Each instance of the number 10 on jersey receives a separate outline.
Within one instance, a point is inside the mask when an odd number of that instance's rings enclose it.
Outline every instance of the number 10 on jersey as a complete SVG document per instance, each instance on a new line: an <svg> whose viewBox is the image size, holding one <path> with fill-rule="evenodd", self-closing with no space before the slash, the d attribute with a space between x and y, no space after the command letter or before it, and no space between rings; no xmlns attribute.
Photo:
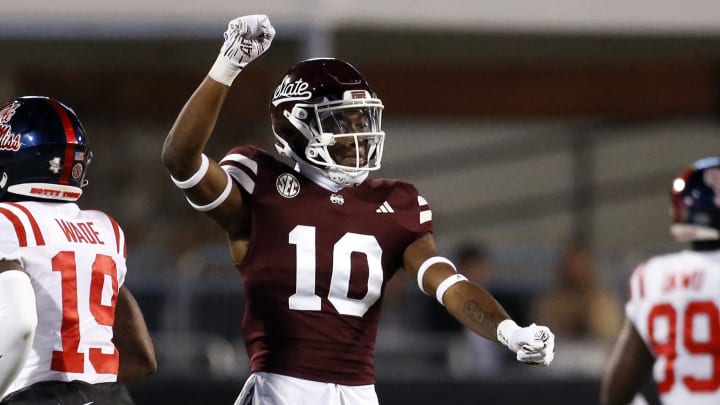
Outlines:
<svg viewBox="0 0 720 405"><path fill-rule="evenodd" d="M339 314L362 317L380 296L384 276L381 262L382 254L382 249L374 236L347 232L333 245L332 258L332 273L329 292L327 298ZM289 243L296 246L296 292L289 297L289 309L294 310L321 311L321 297L317 295L315 290L316 268L316 227L302 225L298 225L289 234ZM352 253L361 253L365 255L369 272L368 279L367 294L361 299L349 298Z"/></svg>

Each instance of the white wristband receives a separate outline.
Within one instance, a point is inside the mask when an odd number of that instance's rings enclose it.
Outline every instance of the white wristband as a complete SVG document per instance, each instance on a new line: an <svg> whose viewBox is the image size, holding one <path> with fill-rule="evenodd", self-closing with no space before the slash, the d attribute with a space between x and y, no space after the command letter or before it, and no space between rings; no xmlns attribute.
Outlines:
<svg viewBox="0 0 720 405"><path fill-rule="evenodd" d="M497 330L497 340L512 350L512 349L509 345L509 339L513 332L521 328L513 320L509 319L505 319L498 325Z"/></svg>
<svg viewBox="0 0 720 405"><path fill-rule="evenodd" d="M193 203L190 199L186 197L187 200L191 207L199 211L208 211L213 209L217 207L223 203L228 197L232 189L232 179L229 173L226 171L227 180L227 184L225 188L221 194L213 201L205 205L200 205Z"/></svg>
<svg viewBox="0 0 720 405"><path fill-rule="evenodd" d="M455 274L448 277L443 281L439 284L436 290L436 298L440 304L444 306L444 301L443 297L446 291L451 287L457 283L463 281L467 281L467 279L464 275L460 274Z"/></svg>
<svg viewBox="0 0 720 405"><path fill-rule="evenodd" d="M231 86L234 80L242 70L239 66L236 66L227 61L221 53L216 59L208 74L209 77L218 82L227 86Z"/></svg>
<svg viewBox="0 0 720 405"><path fill-rule="evenodd" d="M424 276L427 270L433 265L439 263L445 263L451 266L453 270L457 271L454 265L451 261L446 258L439 256L435 256L427 259L421 264L418 270L417 277L417 281L419 288L424 294L428 295L423 286L423 282Z"/></svg>
<svg viewBox="0 0 720 405"><path fill-rule="evenodd" d="M189 178L185 180L180 181L171 176L171 179L178 188L183 189L188 189L193 187L197 185L202 179L206 174L209 168L209 160L204 153L201 156L201 164L197 171Z"/></svg>

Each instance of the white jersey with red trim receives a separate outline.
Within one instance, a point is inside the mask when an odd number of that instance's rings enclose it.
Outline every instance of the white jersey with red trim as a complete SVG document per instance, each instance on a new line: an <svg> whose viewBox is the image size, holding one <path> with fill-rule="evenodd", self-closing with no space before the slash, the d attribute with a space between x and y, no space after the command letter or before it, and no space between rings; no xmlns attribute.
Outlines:
<svg viewBox="0 0 720 405"><path fill-rule="evenodd" d="M74 203L23 202L18 203L0 202L0 259L19 259L30 277L36 296L38 323L31 351L18 377L9 388L8 393L40 381L65 381L78 380L95 383L116 381L119 363L118 352L112 342L116 299L126 274L125 243L122 230L111 217L100 211L82 210Z"/></svg>
<svg viewBox="0 0 720 405"><path fill-rule="evenodd" d="M720 251L704 252L684 251L655 257L638 267L630 278L630 296L626 308L626 313L655 357L653 376L664 405L715 405L720 404Z"/></svg>

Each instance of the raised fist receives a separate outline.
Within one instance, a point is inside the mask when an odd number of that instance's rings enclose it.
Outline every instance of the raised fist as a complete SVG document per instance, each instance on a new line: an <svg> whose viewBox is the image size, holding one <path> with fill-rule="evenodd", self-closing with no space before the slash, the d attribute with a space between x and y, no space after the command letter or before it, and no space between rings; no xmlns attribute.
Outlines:
<svg viewBox="0 0 720 405"><path fill-rule="evenodd" d="M227 62L241 69L265 52L270 46L275 34L275 30L271 24L267 15L249 15L236 18L230 21L227 29L224 34L224 42L221 49L220 54Z"/></svg>
<svg viewBox="0 0 720 405"><path fill-rule="evenodd" d="M554 335L546 326L539 326L533 323L530 326L518 329L509 337L508 346L516 352L517 360L525 363L542 365L547 366L551 363L554 357Z"/></svg>
<svg viewBox="0 0 720 405"><path fill-rule="evenodd" d="M520 327L511 320L505 320L498 326L498 340L505 345L511 350L516 353L517 360L529 364L534 364L548 366L552 361L554 357L555 342L554 341L555 337L548 327L544 326L539 326L534 323L527 327Z"/></svg>

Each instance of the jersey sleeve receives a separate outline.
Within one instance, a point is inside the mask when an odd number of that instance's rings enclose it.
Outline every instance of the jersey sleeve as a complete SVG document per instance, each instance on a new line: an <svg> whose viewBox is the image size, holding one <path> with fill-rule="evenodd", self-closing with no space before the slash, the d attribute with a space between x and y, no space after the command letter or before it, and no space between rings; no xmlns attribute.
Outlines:
<svg viewBox="0 0 720 405"><path fill-rule="evenodd" d="M416 234L418 237L426 233L433 231L432 211L429 203L426 198L419 194L415 186L411 184L402 182L398 182L395 186L396 194L391 200L398 200L397 204L402 207L402 221L406 229Z"/></svg>
<svg viewBox="0 0 720 405"><path fill-rule="evenodd" d="M422 233L433 232L432 211L428 202L423 196L418 194L417 196L418 210L418 232Z"/></svg>
<svg viewBox="0 0 720 405"><path fill-rule="evenodd" d="M18 231L23 229L21 225L18 229L18 223L16 220L15 224L12 220L13 216L9 211L0 206L0 260L21 260L20 245Z"/></svg>
<svg viewBox="0 0 720 405"><path fill-rule="evenodd" d="M123 259L127 260L127 245L123 229L120 226L115 220L114 218L106 214L106 215L112 226L115 237L115 247L118 253ZM127 274L127 270L123 271L118 271L118 281L119 287L123 286Z"/></svg>
<svg viewBox="0 0 720 405"><path fill-rule="evenodd" d="M231 149L220 161L220 166L231 176L233 180L237 182L245 194L252 196L255 190L255 186L258 175L259 160L261 159L261 151L255 147L251 146L242 146Z"/></svg>
<svg viewBox="0 0 720 405"><path fill-rule="evenodd" d="M106 220L112 231L113 239L113 248L124 261L127 260L127 245L123 229L113 217L103 211L95 210L89 210L85 213L90 213L97 219ZM118 269L118 286L120 287L124 285L127 270L124 262L121 269Z"/></svg>
<svg viewBox="0 0 720 405"><path fill-rule="evenodd" d="M625 307L625 312L628 319L638 328L638 322L640 317L641 305L645 295L645 282L644 278L645 264L643 263L638 266L633 272L628 283L628 300Z"/></svg>

